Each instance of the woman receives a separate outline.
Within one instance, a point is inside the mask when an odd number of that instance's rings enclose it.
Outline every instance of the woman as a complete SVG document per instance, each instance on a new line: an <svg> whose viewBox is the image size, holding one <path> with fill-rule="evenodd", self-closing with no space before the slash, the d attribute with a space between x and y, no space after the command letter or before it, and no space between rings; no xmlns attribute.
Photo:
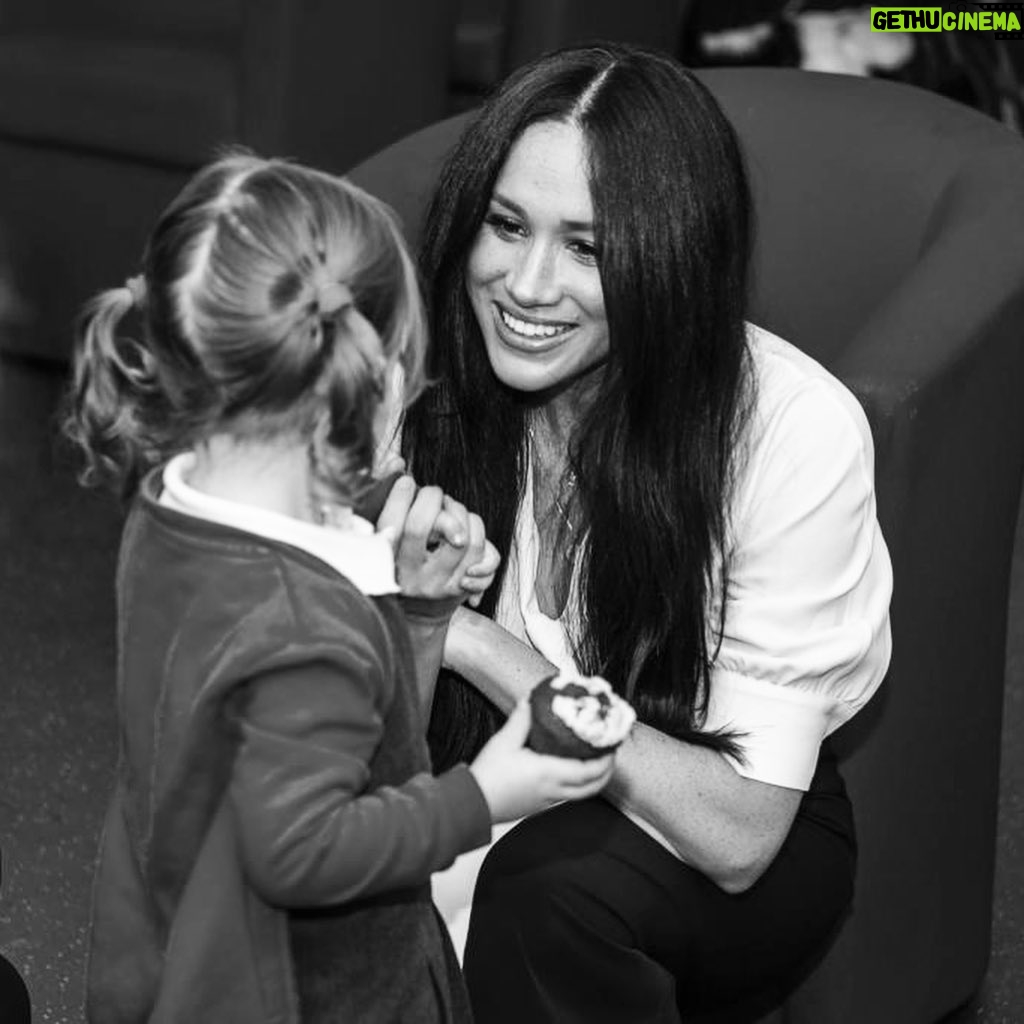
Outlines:
<svg viewBox="0 0 1024 1024"><path fill-rule="evenodd" d="M875 515L872 438L857 401L823 368L780 339L746 324L750 196L735 133L703 85L666 56L601 45L552 54L513 74L472 123L445 167L428 219L422 258L433 318L432 376L439 381L409 413L402 442L413 469L479 511L506 563L479 611L459 610L449 630L444 659L460 678L439 682L431 728L438 769L476 748L516 699L556 666L603 674L637 708L641 722L621 749L605 798L555 808L524 821L491 848L477 883L464 963L478 1021L677 1021L711 1009L761 1006L780 996L831 933L851 901L856 852L851 810L826 737L867 703L888 667L891 568Z"/></svg>

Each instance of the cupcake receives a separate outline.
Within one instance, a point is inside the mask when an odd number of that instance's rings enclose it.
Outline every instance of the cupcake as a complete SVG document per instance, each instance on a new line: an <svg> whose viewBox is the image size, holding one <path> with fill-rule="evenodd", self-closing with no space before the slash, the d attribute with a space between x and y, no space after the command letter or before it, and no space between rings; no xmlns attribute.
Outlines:
<svg viewBox="0 0 1024 1024"><path fill-rule="evenodd" d="M530 748L540 753L578 759L589 759L603 756L613 751L628 735L636 719L635 712L629 703L614 693L609 683L602 678L561 674L541 681L532 690L529 698L532 721L527 743Z"/></svg>

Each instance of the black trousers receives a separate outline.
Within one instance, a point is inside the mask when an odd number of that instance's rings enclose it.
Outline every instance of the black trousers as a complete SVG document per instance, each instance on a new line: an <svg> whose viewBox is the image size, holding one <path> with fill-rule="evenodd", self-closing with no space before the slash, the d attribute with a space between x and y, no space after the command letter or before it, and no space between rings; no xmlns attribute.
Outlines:
<svg viewBox="0 0 1024 1024"><path fill-rule="evenodd" d="M483 864L474 896L464 967L477 1024L655 1024L752 1021L793 986L841 921L852 899L856 852L851 808L833 757L826 747L787 839L772 865L751 889L729 896L699 872L683 864L640 828L600 798L559 806L524 821L495 844Z"/></svg>
<svg viewBox="0 0 1024 1024"><path fill-rule="evenodd" d="M29 1024L31 1017L29 995L26 987L20 975L13 965L0 955L0 1020L6 1024Z"/></svg>

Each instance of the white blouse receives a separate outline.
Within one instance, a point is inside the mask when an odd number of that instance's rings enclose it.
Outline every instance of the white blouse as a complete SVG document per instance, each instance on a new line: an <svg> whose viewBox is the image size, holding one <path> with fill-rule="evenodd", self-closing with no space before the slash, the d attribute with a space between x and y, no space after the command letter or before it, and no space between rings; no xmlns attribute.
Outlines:
<svg viewBox="0 0 1024 1024"><path fill-rule="evenodd" d="M770 332L751 326L749 336L757 383L756 404L730 516L729 568L723 637L713 664L706 729L735 731L743 757L730 763L744 777L805 791L813 777L821 740L853 716L871 698L886 672L892 648L888 615L893 580L889 556L876 519L872 439L866 417L854 396L818 363ZM579 606L575 578L563 619L552 619L539 610L534 584L539 540L533 513L532 481L528 479L495 619L561 669L574 670L570 641L573 608ZM723 594L711 594L709 628L716 626Z"/></svg>

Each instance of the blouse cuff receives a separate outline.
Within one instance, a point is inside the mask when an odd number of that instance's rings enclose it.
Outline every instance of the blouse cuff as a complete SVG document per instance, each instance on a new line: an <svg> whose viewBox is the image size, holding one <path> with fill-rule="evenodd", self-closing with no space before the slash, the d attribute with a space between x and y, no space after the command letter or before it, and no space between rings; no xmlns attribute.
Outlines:
<svg viewBox="0 0 1024 1024"><path fill-rule="evenodd" d="M820 745L827 733L837 702L835 698L780 685L718 668L713 677L704 730L734 732L743 760L725 754L732 767L742 776L779 786L804 791L808 789L816 768Z"/></svg>

